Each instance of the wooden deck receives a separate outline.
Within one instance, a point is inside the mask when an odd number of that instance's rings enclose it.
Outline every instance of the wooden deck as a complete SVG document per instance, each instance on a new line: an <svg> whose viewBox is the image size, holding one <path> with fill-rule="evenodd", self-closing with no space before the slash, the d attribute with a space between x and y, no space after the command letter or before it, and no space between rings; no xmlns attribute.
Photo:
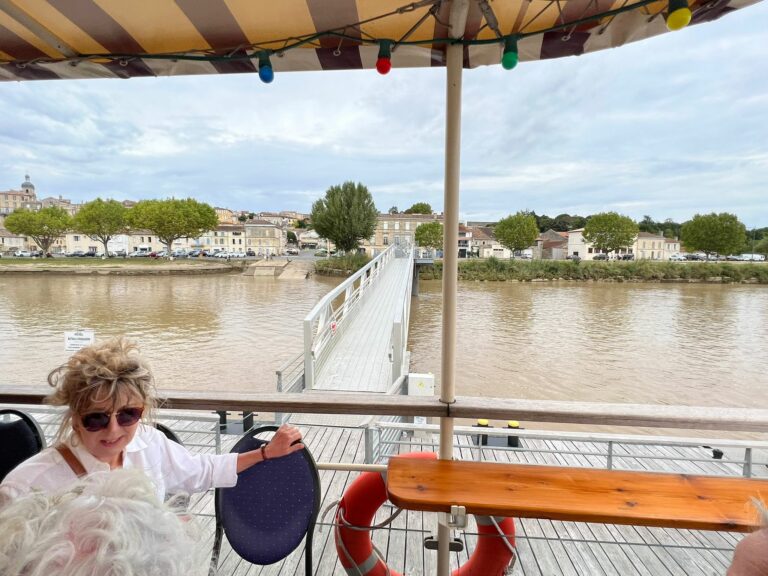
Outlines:
<svg viewBox="0 0 768 576"><path fill-rule="evenodd" d="M354 316L333 343L333 348L316 377L314 389L323 390L385 393L392 383L391 340L394 320L397 310L401 308L407 285L412 280L408 274L410 262L409 258L393 258L382 270L382 277L369 289Z"/></svg>
<svg viewBox="0 0 768 576"><path fill-rule="evenodd" d="M534 519L516 520L518 559L512 574L531 576L601 576L712 576L725 574L734 547L742 535L725 532L712 532L564 522ZM373 540L393 570L412 576L434 574L436 553L424 549L422 542L427 535L436 535L436 514L404 511L388 528L374 532ZM637 456L674 456L680 458L710 458L711 450L700 448L622 445L616 445L615 466L632 469L685 472L704 474L741 474L741 466L714 460L697 462L642 459ZM587 452L597 452L602 448L589 442L521 439L521 451L505 451L482 448L482 459L491 461L604 467L605 457L580 455ZM302 426L306 442L318 462L362 463L364 459L364 430L357 428L312 425ZM273 566L254 566L238 558L224 542L219 565L219 576L303 576L303 548ZM316 526L313 555L316 576L345 575L337 557L333 537L332 512ZM207 421L160 419L175 430L190 449L203 452L216 452L213 416ZM323 492L321 510L340 498L345 488L357 476L356 472L321 470L320 475ZM212 546L214 521L212 492L193 497L190 506L205 534L205 546ZM470 516L470 525L456 535L466 542L465 552L451 554L454 569L466 561L476 542L474 522ZM477 460L480 452L467 436L457 436L456 458ZM221 436L221 449L226 452L237 439L231 436ZM27 406L39 420L51 421L54 417ZM385 505L379 511L377 522L392 514L391 506ZM420 450L406 444L396 446L401 453ZM55 426L51 422L43 427L48 435L55 433Z"/></svg>

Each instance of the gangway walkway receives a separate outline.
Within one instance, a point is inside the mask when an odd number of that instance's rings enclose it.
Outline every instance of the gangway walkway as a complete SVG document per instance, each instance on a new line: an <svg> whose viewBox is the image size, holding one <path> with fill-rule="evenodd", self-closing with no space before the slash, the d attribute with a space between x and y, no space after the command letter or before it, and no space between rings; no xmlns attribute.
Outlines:
<svg viewBox="0 0 768 576"><path fill-rule="evenodd" d="M393 325L397 313L403 306L403 297L410 297L411 267L411 258L394 258L385 268L379 281L371 288L359 311L334 343L332 352L317 375L313 388L319 390L377 392L386 392L392 383L393 366L392 339Z"/></svg>
<svg viewBox="0 0 768 576"><path fill-rule="evenodd" d="M292 361L293 365L278 372L278 390L299 391L387 392L395 381L408 369L406 349L414 262L412 249L408 247L391 246L324 297L304 319L304 353Z"/></svg>

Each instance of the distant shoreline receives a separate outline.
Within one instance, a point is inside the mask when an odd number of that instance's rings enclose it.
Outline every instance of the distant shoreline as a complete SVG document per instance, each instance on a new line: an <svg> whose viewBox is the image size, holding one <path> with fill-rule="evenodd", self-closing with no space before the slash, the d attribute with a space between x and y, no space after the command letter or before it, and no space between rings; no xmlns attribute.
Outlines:
<svg viewBox="0 0 768 576"><path fill-rule="evenodd" d="M45 261L33 262L6 262L4 258L0 263L0 275L18 275L36 274L57 275L61 274L70 275L121 275L125 276L144 275L189 275L222 274L241 272L244 268L244 262L226 263L202 262L196 263L182 261L147 263L136 264L127 262L99 261L86 264L62 263L50 263Z"/></svg>

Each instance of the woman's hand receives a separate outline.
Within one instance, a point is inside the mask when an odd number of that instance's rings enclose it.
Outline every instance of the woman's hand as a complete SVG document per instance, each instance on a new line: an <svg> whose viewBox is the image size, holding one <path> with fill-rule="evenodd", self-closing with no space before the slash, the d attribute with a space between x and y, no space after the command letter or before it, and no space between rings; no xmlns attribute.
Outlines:
<svg viewBox="0 0 768 576"><path fill-rule="evenodd" d="M270 442L264 446L264 451L267 460L283 457L304 448L304 444L301 441L302 436L298 428L285 424L279 428ZM237 474L258 463L263 461L262 452L261 448L247 452L239 454L237 460Z"/></svg>
<svg viewBox="0 0 768 576"><path fill-rule="evenodd" d="M283 424L277 431L272 439L268 444L265 449L266 454L268 459L278 458L295 452L304 448L304 445L301 441L302 436L300 430L294 426L287 424Z"/></svg>

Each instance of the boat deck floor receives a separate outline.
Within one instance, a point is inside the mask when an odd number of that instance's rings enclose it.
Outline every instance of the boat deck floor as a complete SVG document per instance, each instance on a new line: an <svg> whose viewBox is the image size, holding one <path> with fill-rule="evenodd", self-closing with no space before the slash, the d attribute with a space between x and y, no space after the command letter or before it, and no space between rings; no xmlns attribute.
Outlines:
<svg viewBox="0 0 768 576"><path fill-rule="evenodd" d="M511 574L519 576L588 576L712 576L725 574L735 546L741 538L741 534L564 522L533 519L516 520L518 560ZM437 554L422 547L424 538L437 533L436 514L406 511L386 528L373 532L373 541L392 570L412 576L434 574ZM614 464L616 468L664 470L702 474L741 474L741 466L711 459L711 450L699 448L624 445L617 443ZM605 458L585 454L599 451L599 446L586 442L521 439L521 451L482 449L482 459L510 462L604 467ZM364 431L359 428L301 425L307 445L318 462L362 463L364 459ZM298 576L304 574L303 545L282 562L269 566L255 566L240 559L225 542L219 562L219 576ZM314 576L346 575L338 559L333 539L332 512L323 520L319 518L314 535L313 554ZM214 452L216 448L212 421L169 420L162 418L193 451ZM356 472L321 470L322 498L320 512L341 497L345 489L357 476ZM193 497L190 506L206 536L205 545L212 545L214 526L213 491ZM466 562L476 543L474 520L470 518L469 526L455 535L465 541L465 551L451 554L452 570ZM467 436L457 436L456 458L477 460L480 451ZM235 436L221 436L221 450L226 451L237 441ZM376 521L381 522L393 512L392 507L386 504L380 508ZM397 444L400 453L421 449L407 444ZM55 432L54 423L44 425L47 435ZM33 413L43 422L54 415ZM659 457L675 457L683 460L658 460ZM703 462L691 462L689 458L700 458Z"/></svg>

